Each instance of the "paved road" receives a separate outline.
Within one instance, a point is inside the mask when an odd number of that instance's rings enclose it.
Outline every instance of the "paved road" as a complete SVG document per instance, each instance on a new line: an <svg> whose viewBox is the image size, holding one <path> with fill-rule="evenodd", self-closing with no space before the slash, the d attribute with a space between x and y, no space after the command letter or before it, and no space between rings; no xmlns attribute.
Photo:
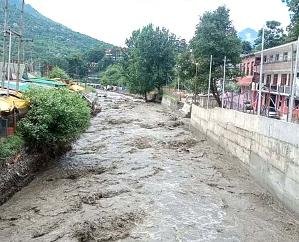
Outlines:
<svg viewBox="0 0 299 242"><path fill-rule="evenodd" d="M154 241L299 241L299 225L291 215L277 204L273 198L256 184L237 160L228 155L225 151L208 142L204 137L195 137L190 133L187 120L183 120L158 104L145 103L118 94L108 93L108 97L102 97L103 112L93 119L91 126L74 145L73 150L46 171L41 174L28 186L24 188L0 208L0 241Z"/></svg>

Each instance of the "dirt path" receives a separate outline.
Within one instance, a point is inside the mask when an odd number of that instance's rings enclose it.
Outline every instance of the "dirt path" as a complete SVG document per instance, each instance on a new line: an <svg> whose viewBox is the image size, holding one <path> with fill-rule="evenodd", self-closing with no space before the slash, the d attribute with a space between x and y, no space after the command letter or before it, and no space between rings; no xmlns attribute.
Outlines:
<svg viewBox="0 0 299 242"><path fill-rule="evenodd" d="M133 241L299 241L299 223L275 202L272 197L257 185L239 163L202 137L195 138L188 130L188 121L178 118L158 104L146 104L118 94L109 93L107 98L101 98L103 105L103 112L93 119L91 127L76 143L71 151L54 166L39 176L28 186L24 188L0 208L0 241Z"/></svg>

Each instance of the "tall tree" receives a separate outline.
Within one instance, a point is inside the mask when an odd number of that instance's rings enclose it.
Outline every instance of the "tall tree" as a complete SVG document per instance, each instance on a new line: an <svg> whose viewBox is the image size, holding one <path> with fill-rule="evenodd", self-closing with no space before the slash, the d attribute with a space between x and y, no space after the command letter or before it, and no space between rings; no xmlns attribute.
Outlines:
<svg viewBox="0 0 299 242"><path fill-rule="evenodd" d="M190 43L193 50L194 56L198 65L198 69L200 85L203 90L207 90L208 84L209 65L210 59L210 55L213 55L213 76L211 84L211 91L220 106L221 105L219 89L217 85L218 84L218 80L222 78L223 62L225 56L226 56L230 67L236 66L240 60L240 55L242 50L241 41L238 37L237 33L230 20L229 9L223 6L222 6L213 11L205 12L200 19L196 29L195 35ZM227 78L230 78L233 74L232 68L227 70Z"/></svg>
<svg viewBox="0 0 299 242"><path fill-rule="evenodd" d="M101 78L101 84L105 85L120 86L125 86L126 84L126 79L123 68L122 67L120 64L113 64L108 67L105 72L101 75L100 80Z"/></svg>
<svg viewBox="0 0 299 242"><path fill-rule="evenodd" d="M282 2L286 4L289 9L291 23L290 24L288 27L288 40L295 40L298 38L299 34L299 0L282 0Z"/></svg>
<svg viewBox="0 0 299 242"><path fill-rule="evenodd" d="M98 63L102 60L105 55L105 49L103 48L96 48L98 49L93 49L88 51L88 52L85 53L83 58L88 62Z"/></svg>
<svg viewBox="0 0 299 242"><path fill-rule="evenodd" d="M87 63L83 60L82 56L78 55L75 55L68 58L67 57L68 65L68 69L67 71L69 75L73 78L80 78L84 77L88 75L88 68Z"/></svg>
<svg viewBox="0 0 299 242"><path fill-rule="evenodd" d="M253 50L252 44L248 41L242 41L242 54L250 54Z"/></svg>
<svg viewBox="0 0 299 242"><path fill-rule="evenodd" d="M265 38L264 47L266 48L270 48L283 44L285 40L285 36L283 28L281 27L281 23L277 21L271 20L273 21L268 21L266 22L265 33ZM262 29L260 29L258 33L258 36L256 40L255 41L255 49L259 50L261 49L262 37Z"/></svg>
<svg viewBox="0 0 299 242"><path fill-rule="evenodd" d="M69 79L69 77L67 73L62 69L56 66L51 70L51 72L49 74L49 78L59 78L63 80L65 80Z"/></svg>
<svg viewBox="0 0 299 242"><path fill-rule="evenodd" d="M137 93L144 95L145 99L147 99L147 93L155 89L160 90L161 87L166 84L172 75L175 63L175 58L177 47L177 39L175 35L170 33L167 29L164 28L154 27L151 23L141 29L134 31L131 36L126 42L128 48L127 51L127 64L125 69L128 76L128 86L131 91Z"/></svg>

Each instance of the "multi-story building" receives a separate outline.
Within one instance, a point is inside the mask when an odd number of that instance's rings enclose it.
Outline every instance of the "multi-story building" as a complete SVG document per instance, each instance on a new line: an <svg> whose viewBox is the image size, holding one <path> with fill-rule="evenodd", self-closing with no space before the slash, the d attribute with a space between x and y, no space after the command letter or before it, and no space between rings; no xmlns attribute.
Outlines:
<svg viewBox="0 0 299 242"><path fill-rule="evenodd" d="M266 115L269 110L275 110L283 120L286 118L288 113L289 102L295 69L295 61L296 57L297 41L264 50L263 60L261 60L261 52L257 52L249 55L243 56L242 60L241 69L244 75L244 77L237 79L243 93L247 93L247 99L251 104L254 110L256 110L257 106L259 83L261 65L261 61L263 61L262 88L262 103L261 101L262 112ZM295 78L298 87L295 91L295 103L293 112L294 118L299 119L299 80ZM299 77L298 73L299 71L299 65L298 65L296 77Z"/></svg>

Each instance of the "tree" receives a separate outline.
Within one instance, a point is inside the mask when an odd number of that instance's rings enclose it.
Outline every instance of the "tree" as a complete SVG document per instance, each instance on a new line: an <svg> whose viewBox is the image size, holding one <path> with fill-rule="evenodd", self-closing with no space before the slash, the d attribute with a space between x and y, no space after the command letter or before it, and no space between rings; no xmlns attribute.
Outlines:
<svg viewBox="0 0 299 242"><path fill-rule="evenodd" d="M65 80L69 79L69 77L67 73L62 69L56 66L55 66L49 74L49 78L59 78L63 80Z"/></svg>
<svg viewBox="0 0 299 242"><path fill-rule="evenodd" d="M78 55L75 55L68 58L67 57L68 65L68 69L67 71L69 75L73 78L83 78L81 77L87 76L88 72L88 68L87 63L83 60L82 56Z"/></svg>
<svg viewBox="0 0 299 242"><path fill-rule="evenodd" d="M299 0L282 0L282 2L286 4L289 9L291 23L290 24L288 27L288 40L292 41L297 39L299 35Z"/></svg>
<svg viewBox="0 0 299 242"><path fill-rule="evenodd" d="M84 54L84 59L88 62L98 63L102 60L105 55L105 49L101 48L97 48L99 49L93 49L89 51Z"/></svg>
<svg viewBox="0 0 299 242"><path fill-rule="evenodd" d="M63 88L58 89L32 88L25 92L24 95L26 99L30 100L31 107L26 116L19 123L18 130L24 139L27 147L31 150L47 156L47 157L59 154L65 151L68 147L89 125L91 111L87 103L80 94L73 92Z"/></svg>
<svg viewBox="0 0 299 242"><path fill-rule="evenodd" d="M101 84L105 85L120 86L125 86L126 82L126 78L122 66L118 64L114 64L114 65L109 66L100 79L101 79Z"/></svg>
<svg viewBox="0 0 299 242"><path fill-rule="evenodd" d="M209 69L210 55L213 55L213 62L211 88L211 92L220 106L221 105L219 89L217 83L222 78L223 68L223 61L225 56L227 57L229 69L227 71L227 78L233 78L234 68L239 62L242 49L241 42L237 35L237 33L231 22L229 14L229 9L223 6L222 6L213 11L205 12L200 19L196 29L195 35L190 43L193 50L195 60L198 65L198 72L199 74L197 78L200 82L199 86L201 87L202 91L206 91L208 87L208 81Z"/></svg>
<svg viewBox="0 0 299 242"><path fill-rule="evenodd" d="M160 90L163 85L165 85L172 75L175 64L175 59L177 47L177 40L175 35L170 33L167 29L164 28L154 27L151 23L141 29L134 31L131 36L126 42L127 48L128 46L126 61L124 66L128 79L128 86L130 91L143 95L147 101L147 93L155 89Z"/></svg>
<svg viewBox="0 0 299 242"><path fill-rule="evenodd" d="M248 54L252 53L253 50L252 45L249 41L242 41L242 54Z"/></svg>
<svg viewBox="0 0 299 242"><path fill-rule="evenodd" d="M283 28L281 27L281 23L277 21L271 20L273 21L268 21L266 22L265 35L264 48L270 48L283 44L285 40L285 36ZM257 39L255 41L255 49L259 50L261 49L262 37L262 33L263 29L259 30Z"/></svg>
<svg viewBox="0 0 299 242"><path fill-rule="evenodd" d="M177 78L181 79L180 80L180 85L185 89L194 91L195 87L194 86L194 79L196 72L195 64L192 61L192 55L189 48L186 48L184 52L179 54L177 57Z"/></svg>

